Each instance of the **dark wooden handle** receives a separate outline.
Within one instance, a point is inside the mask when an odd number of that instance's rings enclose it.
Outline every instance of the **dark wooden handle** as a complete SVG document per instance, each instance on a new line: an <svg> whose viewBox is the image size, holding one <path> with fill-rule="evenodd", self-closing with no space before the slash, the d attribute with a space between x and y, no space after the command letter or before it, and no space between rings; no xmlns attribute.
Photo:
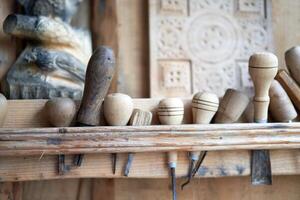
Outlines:
<svg viewBox="0 0 300 200"><path fill-rule="evenodd" d="M101 46L96 49L91 58L88 64L85 81L85 85L84 92L80 108L78 114L77 118L77 122L83 124L91 126L95 126L99 124L100 120L100 111L103 100L107 93L114 74L115 60L113 50L105 46Z"/></svg>

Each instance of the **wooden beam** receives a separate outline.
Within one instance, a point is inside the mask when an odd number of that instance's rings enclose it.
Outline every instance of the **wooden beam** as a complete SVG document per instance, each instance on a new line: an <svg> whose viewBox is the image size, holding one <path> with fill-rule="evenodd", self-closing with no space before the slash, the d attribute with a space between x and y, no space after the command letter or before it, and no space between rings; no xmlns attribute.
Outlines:
<svg viewBox="0 0 300 200"><path fill-rule="evenodd" d="M111 171L111 160L109 154L87 154L84 159L83 164L80 168L72 168L64 175L60 176L57 172L57 157L49 155L18 157L0 157L0 181L18 181L41 180L55 179L78 178L125 178L123 175L123 169L126 162L127 154L119 154L119 159L115 176ZM196 177L217 177L240 176L250 176L250 151L242 150L240 151L221 151L209 152L200 169ZM128 178L166 178L169 176L166 162L166 153L137 153L134 158L131 170ZM300 159L300 154L299 150L271 150L272 171L273 175L289 175L300 174L300 165L298 164ZM176 173L178 177L182 177L186 176L188 168L188 158L185 152L179 153L178 166ZM72 156L66 156L66 164L71 166Z"/></svg>
<svg viewBox="0 0 300 200"><path fill-rule="evenodd" d="M0 129L0 156L8 155L12 156L25 155L57 154L61 153L65 154L88 153L135 152L158 152L174 150L179 151L195 151L207 150L211 151L218 150L263 149L285 149L300 148L300 123L293 123L289 124L285 123L272 123L268 124L221 124L199 125L161 126L141 126L137 127L129 126L112 127L108 126L90 127L47 128L19 129Z"/></svg>
<svg viewBox="0 0 300 200"><path fill-rule="evenodd" d="M300 123L282 124L268 124L264 125L256 124L193 125L175 126L121 127L98 127L84 128L74 127L61 129L57 128L38 128L50 126L42 110L47 100L9 100L9 111L4 126L0 131L0 177L0 181L16 181L94 177L117 178L122 177L122 171L125 164L127 152L132 150L137 151L166 151L170 149L177 149L181 151L200 149L212 150L254 148L295 148L299 146ZM248 150L240 150L236 151L210 151L198 175L203 177L246 176L250 175L250 155ZM135 154L131 172L128 177L139 178L165 178L169 175L166 166L166 154L162 152L143 152ZM300 155L299 150L271 150L272 170L274 175L300 174L300 166L298 162ZM59 176L57 172L57 156L45 154L63 152L67 154L74 153L78 151L83 152L105 152L100 154L86 154L82 168L73 168L63 176ZM134 99L134 107L148 110L154 113L153 124L158 124L155 112L159 99ZM179 152L178 177L186 176L188 165L187 152ZM121 152L116 175L111 174L111 163L110 156L107 152ZM185 116L184 123L191 123L190 100L185 100ZM66 155L66 164L71 166L72 155ZM28 155L26 156L4 156L9 154L14 155L17 150L19 155ZM40 149L41 145L48 149ZM27 156L32 153L36 155ZM141 144L146 145L141 148Z"/></svg>

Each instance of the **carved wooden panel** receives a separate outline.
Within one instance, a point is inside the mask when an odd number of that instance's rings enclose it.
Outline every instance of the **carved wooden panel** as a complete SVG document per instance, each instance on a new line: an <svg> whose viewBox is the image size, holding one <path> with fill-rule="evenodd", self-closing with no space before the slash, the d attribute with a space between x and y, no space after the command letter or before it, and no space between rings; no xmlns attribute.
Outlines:
<svg viewBox="0 0 300 200"><path fill-rule="evenodd" d="M270 18L270 0L149 0L150 38L150 70L151 92L151 97L172 96L188 96L199 91L210 91L222 96L227 88L235 88L249 93L252 89L252 83L248 73L248 59L251 54L256 51L272 51L272 36Z"/></svg>

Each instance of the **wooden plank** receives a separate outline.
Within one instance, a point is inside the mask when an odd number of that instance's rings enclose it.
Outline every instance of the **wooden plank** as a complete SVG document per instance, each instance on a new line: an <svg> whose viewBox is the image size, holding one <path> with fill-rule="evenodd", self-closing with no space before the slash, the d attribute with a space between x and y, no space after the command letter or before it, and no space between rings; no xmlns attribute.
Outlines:
<svg viewBox="0 0 300 200"><path fill-rule="evenodd" d="M93 8L91 21L92 23L93 43L94 47L101 45L107 45L113 48L117 59L117 69L110 90L112 92L121 92L126 93L133 97L149 97L148 80L149 80L148 73L144 73L148 70L148 45L147 6L146 2L138 0L105 0L101 1L97 0L92 0L92 8Z"/></svg>
<svg viewBox="0 0 300 200"><path fill-rule="evenodd" d="M9 155L14 156L19 155L62 154L91 153L136 152L163 152L172 150L181 151L197 151L206 150L210 151L219 150L262 149L285 149L300 148L300 123L271 123L267 124L221 124L199 125L161 126L140 126L136 127L130 126L108 127L110 126L88 127L46 128L22 129L0 129L0 156Z"/></svg>
<svg viewBox="0 0 300 200"><path fill-rule="evenodd" d="M109 154L89 154L85 156L82 168L73 168L64 175L60 176L57 172L57 161L56 156L37 156L15 157L1 157L0 168L0 181L19 181L40 180L57 179L80 178L125 178L123 175L123 168L126 162L127 154L119 154L119 159L115 176L111 171L111 162ZM243 150L241 151L208 152L207 156L202 165L196 177L217 177L240 176L250 176L250 152ZM169 176L166 164L166 153L136 153L129 176L129 178L166 178ZM273 175L291 175L300 174L300 166L297 161L300 159L300 152L297 150L271 150L271 159ZM179 153L177 177L185 177L188 169L188 158L185 152ZM66 164L70 165L72 161L72 156L66 156Z"/></svg>
<svg viewBox="0 0 300 200"><path fill-rule="evenodd" d="M110 47L113 49L118 64L119 47L119 42L118 38L119 34L118 30L118 20L117 13L116 0L101 0L103 1L95 0L91 0L92 8L91 26L92 32L93 45L94 49L100 45L105 45ZM119 76L119 72L120 67L117 63L115 72L110 88L109 92L117 92L117 87Z"/></svg>

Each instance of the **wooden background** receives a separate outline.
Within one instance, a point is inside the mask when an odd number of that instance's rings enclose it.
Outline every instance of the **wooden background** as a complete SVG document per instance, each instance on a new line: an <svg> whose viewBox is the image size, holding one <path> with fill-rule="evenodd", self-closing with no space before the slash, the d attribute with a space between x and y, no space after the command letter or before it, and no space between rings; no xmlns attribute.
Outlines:
<svg viewBox="0 0 300 200"><path fill-rule="evenodd" d="M149 97L149 80L148 73L149 69L148 18L148 0L84 0L77 17L72 24L90 28L93 34L93 42L94 46L102 44L112 46L117 54L118 69L117 74L110 91L125 92L133 97ZM86 200L90 199L97 200L106 199L104 200L170 199L169 180L165 179L160 180L154 179L75 179L67 180L41 181L13 183L0 183L0 200L38 200L42 199L53 200ZM286 199L293 200L300 199L300 176L279 176L274 178L274 186L253 187L250 183L250 178L246 177L207 179L196 179L183 191L178 190L180 199L189 199L238 200L242 199L249 200L271 199L276 200ZM280 60L280 66L284 68L284 51L294 45L299 44L300 38L300 15L299 11L300 1L290 0L272 0L272 22L276 53ZM0 76L11 65L19 51L18 46L19 42L4 35L0 30ZM0 27L7 14L15 11L17 7L12 0L0 0Z"/></svg>

